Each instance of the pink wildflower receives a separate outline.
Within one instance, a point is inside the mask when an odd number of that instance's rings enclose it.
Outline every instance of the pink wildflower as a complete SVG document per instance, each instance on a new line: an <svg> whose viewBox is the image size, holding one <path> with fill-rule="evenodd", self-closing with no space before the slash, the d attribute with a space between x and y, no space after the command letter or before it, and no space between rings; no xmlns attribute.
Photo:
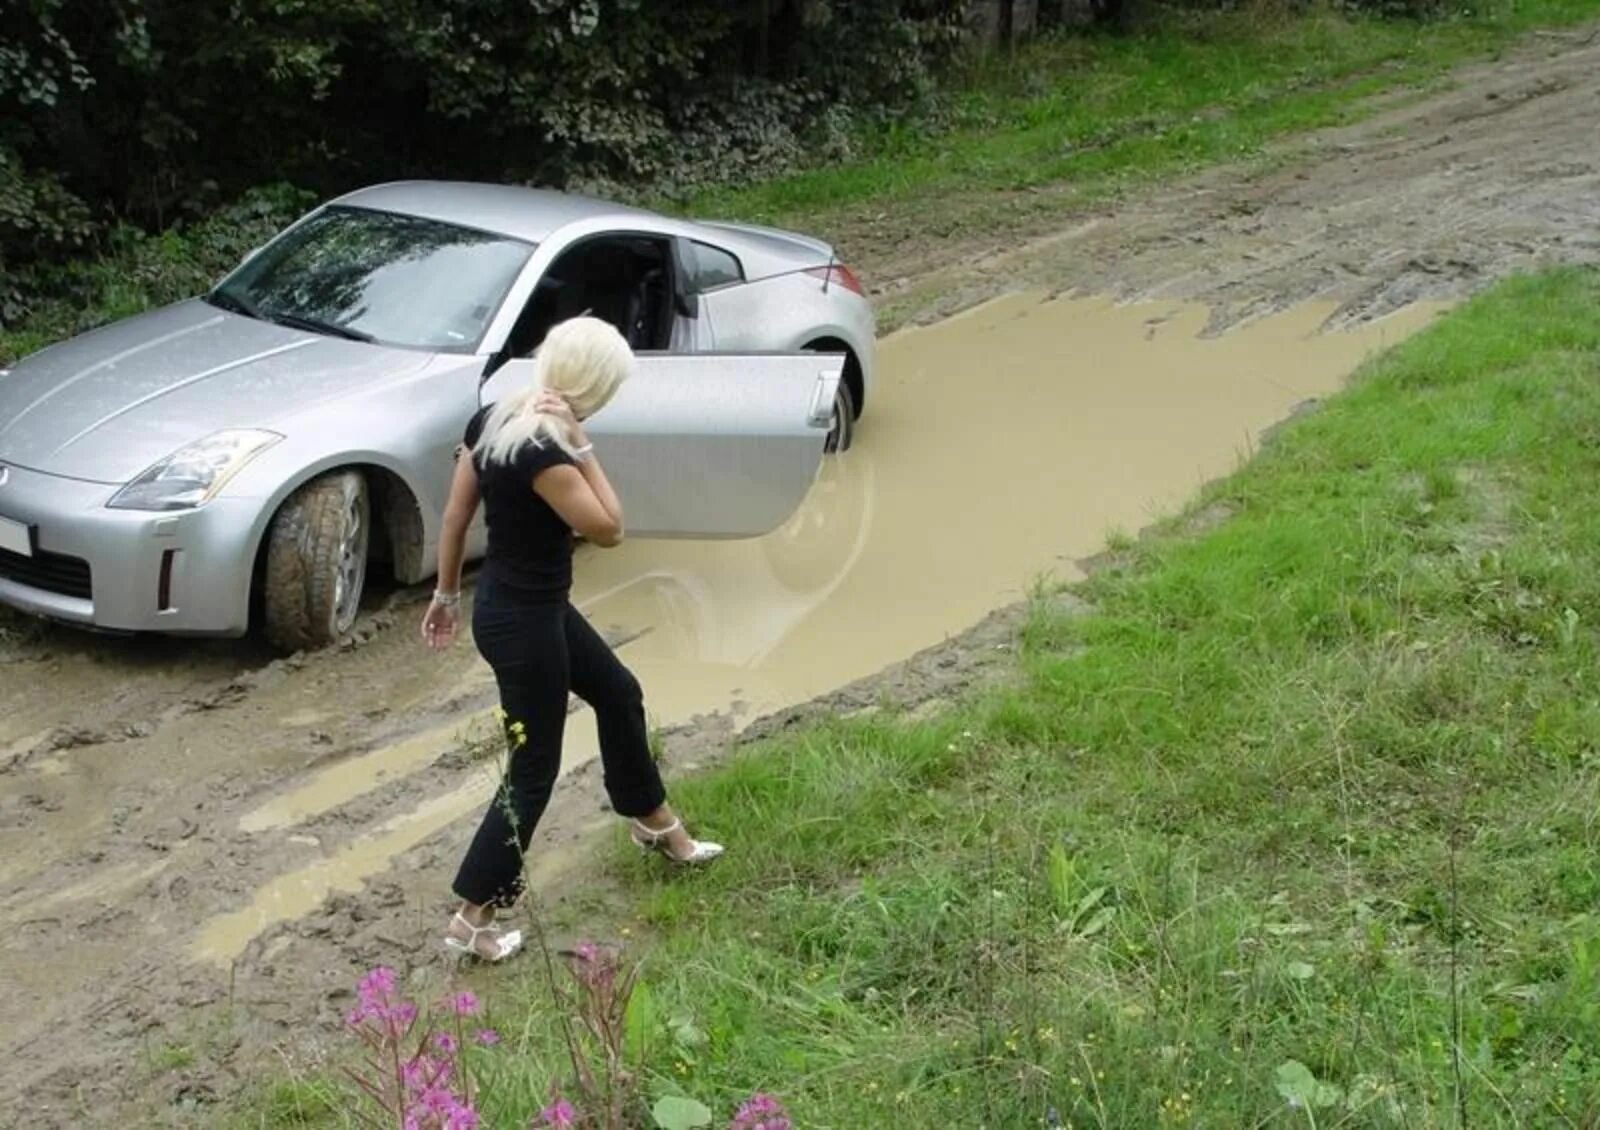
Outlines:
<svg viewBox="0 0 1600 1130"><path fill-rule="evenodd" d="M480 1008L480 1003L477 997L471 991L464 991L456 994L450 999L450 1006L455 1015L459 1017L465 1017L477 1015Z"/></svg>
<svg viewBox="0 0 1600 1130"><path fill-rule="evenodd" d="M395 1006L390 1002L397 983L395 971L387 967L378 967L365 974L357 984L359 1005L347 1013L345 1019L348 1026L357 1027L370 1020L407 1024L415 1014L414 1008L405 1005ZM410 1007L409 1017L404 1011Z"/></svg>
<svg viewBox="0 0 1600 1130"><path fill-rule="evenodd" d="M419 1099L407 1114L406 1123L407 1130L414 1126L419 1130L475 1130L480 1124L480 1117L473 1107L442 1086L431 1086Z"/></svg>
<svg viewBox="0 0 1600 1130"><path fill-rule="evenodd" d="M500 1037L497 1031L485 1028L478 1031L475 1036L476 1041L479 1045L487 1047L497 1045L500 1041Z"/></svg>
<svg viewBox="0 0 1600 1130"><path fill-rule="evenodd" d="M403 1064L401 1068L401 1079L408 1090L421 1090L428 1082L428 1073L425 1064L428 1057L420 1056Z"/></svg>
<svg viewBox="0 0 1600 1130"><path fill-rule="evenodd" d="M535 1126L549 1127L553 1130L571 1130L576 1124L576 1111L568 1100L558 1098L540 1112L539 1119Z"/></svg>
<svg viewBox="0 0 1600 1130"><path fill-rule="evenodd" d="M375 1002L383 999L394 991L397 983L397 975L392 968L379 966L362 977L358 985L358 992L364 1002L370 1001Z"/></svg>
<svg viewBox="0 0 1600 1130"><path fill-rule="evenodd" d="M396 1001L393 996L397 983L396 971L387 967L378 967L363 976L358 983L359 1006L346 1014L346 1022L354 1028L369 1020L382 1022L395 1032L407 1029L417 1017L418 1011L414 1004L402 1000Z"/></svg>
<svg viewBox="0 0 1600 1130"><path fill-rule="evenodd" d="M433 1086L424 1092L420 1100L421 1109L431 1114L444 1115L455 1110L459 1104L454 1095L444 1088L439 1086Z"/></svg>
<svg viewBox="0 0 1600 1130"><path fill-rule="evenodd" d="M792 1124L781 1103L775 1097L758 1092L740 1106L728 1130L791 1130Z"/></svg>
<svg viewBox="0 0 1600 1130"><path fill-rule="evenodd" d="M449 1074L449 1067L448 1063L438 1061L423 1053L401 1066L401 1078L407 1089L416 1092L421 1092L433 1087Z"/></svg>
<svg viewBox="0 0 1600 1130"><path fill-rule="evenodd" d="M594 942L582 942L574 947L573 953L577 960L576 975L582 983L592 988L607 986L614 980L617 970L616 962L608 952Z"/></svg>
<svg viewBox="0 0 1600 1130"><path fill-rule="evenodd" d="M454 1055L458 1049L456 1038L447 1033L439 1032L434 1037L435 1048L442 1054L446 1056Z"/></svg>
<svg viewBox="0 0 1600 1130"><path fill-rule="evenodd" d="M416 1018L417 1011L415 1006L404 1002L397 1005L389 1005L376 1001L368 1001L349 1011L345 1016L346 1024L353 1028L358 1028L367 1021L377 1021L386 1023L398 1029L405 1029Z"/></svg>

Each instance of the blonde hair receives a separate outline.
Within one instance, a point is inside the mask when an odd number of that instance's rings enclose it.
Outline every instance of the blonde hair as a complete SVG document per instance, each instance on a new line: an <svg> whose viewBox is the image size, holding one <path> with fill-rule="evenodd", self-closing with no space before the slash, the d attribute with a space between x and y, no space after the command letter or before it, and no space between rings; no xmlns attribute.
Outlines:
<svg viewBox="0 0 1600 1130"><path fill-rule="evenodd" d="M474 450L487 463L509 463L527 442L542 445L547 438L571 455L574 448L566 427L557 417L534 410L540 392L547 390L563 395L581 420L602 409L634 370L634 354L622 335L608 322L589 316L579 316L559 323L548 332L535 357L535 379L531 385L501 400L490 412Z"/></svg>

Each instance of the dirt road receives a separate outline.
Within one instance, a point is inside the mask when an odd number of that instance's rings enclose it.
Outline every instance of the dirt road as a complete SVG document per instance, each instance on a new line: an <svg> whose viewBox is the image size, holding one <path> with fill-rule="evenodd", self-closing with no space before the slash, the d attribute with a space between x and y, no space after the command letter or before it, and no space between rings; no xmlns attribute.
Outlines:
<svg viewBox="0 0 1600 1130"><path fill-rule="evenodd" d="M1003 200L966 202L995 216L995 233L976 239L932 240L886 219L844 223L841 243L898 317L917 324L1007 294L954 320L890 335L882 344L883 379L853 452L830 465L804 511L771 538L727 545L640 543L580 558L578 598L641 674L675 774L714 758L746 728L822 700L828 709L941 697L982 674L1009 643L1012 606L1039 572L1071 573L1112 528L1136 529L1227 470L1300 402L1332 393L1363 356L1424 324L1439 308L1512 270L1553 262L1600 262L1600 43L1551 36L1501 64L1463 75L1457 88L1297 144L1258 174L1222 169L1101 213L1038 230ZM486 673L469 646L431 659L413 641L419 594L396 593L344 650L275 662L250 645L102 640L0 616L0 1086L36 1126L195 1125L279 1042L303 1051L325 1032L354 976L375 960L428 969L451 866L489 789ZM594 733L576 717L567 774L537 846L537 882L553 891L593 855L592 831L608 822L589 768ZM1004 445L1007 487L994 491L997 445Z"/></svg>

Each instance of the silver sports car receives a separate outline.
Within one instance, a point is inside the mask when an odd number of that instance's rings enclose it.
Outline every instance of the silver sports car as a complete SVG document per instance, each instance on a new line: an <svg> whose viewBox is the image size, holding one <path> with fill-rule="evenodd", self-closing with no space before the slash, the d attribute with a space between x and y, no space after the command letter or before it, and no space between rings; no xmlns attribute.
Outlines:
<svg viewBox="0 0 1600 1130"><path fill-rule="evenodd" d="M0 372L0 602L43 616L108 631L240 635L256 624L281 649L321 647L352 627L370 568L385 568L403 585L429 579L454 450L473 411L530 379L532 355L552 324L587 311L618 326L639 353L639 372L589 428L626 503L632 536L746 538L778 528L806 496L826 451L845 449L872 389L874 318L860 285L825 242L750 225L687 222L591 199L505 186L411 181L363 189L317 208L250 256L207 295L122 321L47 348Z"/></svg>

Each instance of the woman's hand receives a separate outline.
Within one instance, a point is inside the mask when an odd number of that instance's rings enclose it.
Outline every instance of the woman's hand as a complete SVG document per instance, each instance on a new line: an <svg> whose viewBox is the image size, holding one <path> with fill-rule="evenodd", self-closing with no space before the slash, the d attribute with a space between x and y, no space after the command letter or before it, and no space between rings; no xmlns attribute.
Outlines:
<svg viewBox="0 0 1600 1130"><path fill-rule="evenodd" d="M559 420L566 427L570 441L576 446L581 447L586 445L588 441L581 422L576 416L569 402L560 394L550 390L542 390L538 395L536 402L536 411L553 416Z"/></svg>
<svg viewBox="0 0 1600 1130"><path fill-rule="evenodd" d="M461 621L461 612L459 603L442 603L436 598L430 605L423 619L421 629L423 640L433 650L443 650L451 646L459 633Z"/></svg>

